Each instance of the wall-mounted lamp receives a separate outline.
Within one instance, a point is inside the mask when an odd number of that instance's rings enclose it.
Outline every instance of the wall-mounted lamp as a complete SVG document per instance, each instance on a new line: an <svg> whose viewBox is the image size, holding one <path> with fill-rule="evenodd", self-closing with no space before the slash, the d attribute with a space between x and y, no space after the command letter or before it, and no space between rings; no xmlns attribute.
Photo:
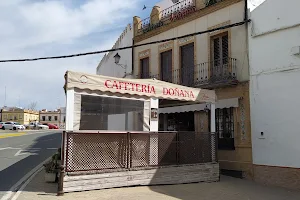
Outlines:
<svg viewBox="0 0 300 200"><path fill-rule="evenodd" d="M207 114L210 110L208 107L208 104L206 104L204 110Z"/></svg>
<svg viewBox="0 0 300 200"><path fill-rule="evenodd" d="M121 67L126 70L126 65L120 64L119 64L121 57L118 53L114 56L115 62L115 64L119 65Z"/></svg>
<svg viewBox="0 0 300 200"><path fill-rule="evenodd" d="M116 64L120 64L119 63L121 57L118 53L114 56L115 62Z"/></svg>

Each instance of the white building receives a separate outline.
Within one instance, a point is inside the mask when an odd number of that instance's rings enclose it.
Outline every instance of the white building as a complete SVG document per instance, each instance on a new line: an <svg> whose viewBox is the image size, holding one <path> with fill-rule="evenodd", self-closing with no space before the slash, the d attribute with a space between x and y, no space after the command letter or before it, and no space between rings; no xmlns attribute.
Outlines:
<svg viewBox="0 0 300 200"><path fill-rule="evenodd" d="M66 107L61 107L60 110L60 120L59 125L60 129L65 129L66 115Z"/></svg>
<svg viewBox="0 0 300 200"><path fill-rule="evenodd" d="M39 112L39 119L40 123L48 123L53 124L59 126L60 118L60 110L49 111L45 109L44 109Z"/></svg>
<svg viewBox="0 0 300 200"><path fill-rule="evenodd" d="M96 74L101 75L117 77L125 77L125 72L127 78L132 72L132 49L130 48L125 50L109 52L108 54L105 54L97 67L96 72ZM123 47L132 46L133 33L132 28L130 24L128 24L112 48L114 49ZM120 59L119 64L115 64L115 60L114 56L117 54L120 55Z"/></svg>
<svg viewBox="0 0 300 200"><path fill-rule="evenodd" d="M252 21L249 31L250 82L251 121L254 176L255 180L269 184L300 189L300 147L299 143L300 139L299 124L300 114L299 110L300 104L300 40L300 14L299 10L300 4L300 0L290 0L286 2L281 0L267 0L251 12L250 18Z"/></svg>

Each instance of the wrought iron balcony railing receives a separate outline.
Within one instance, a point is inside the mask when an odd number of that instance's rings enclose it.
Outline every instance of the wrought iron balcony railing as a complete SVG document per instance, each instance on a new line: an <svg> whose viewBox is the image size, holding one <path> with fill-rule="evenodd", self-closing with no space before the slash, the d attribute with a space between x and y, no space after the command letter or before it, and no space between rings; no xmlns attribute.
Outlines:
<svg viewBox="0 0 300 200"><path fill-rule="evenodd" d="M160 11L158 15L159 15L159 22L154 22L158 24L153 24L152 21L151 16L141 20L140 25L138 32L140 34L144 33L161 26L167 24L171 22L177 18L182 19L180 18L184 18L185 15L188 15L199 9L199 6L202 10L201 5L198 6L196 0L183 0L179 1L175 4L171 6ZM207 7L211 6L219 2L224 1L222 0L206 0L204 6Z"/></svg>
<svg viewBox="0 0 300 200"><path fill-rule="evenodd" d="M223 59L214 60L210 62L201 63L194 66L185 66L182 68L174 70L170 70L169 72L162 74L158 74L138 75L137 78L144 78L142 79L151 78L155 78L159 80L163 80L164 81L191 87L204 87L206 88L218 86L218 85L235 84L237 83L237 59L228 57Z"/></svg>

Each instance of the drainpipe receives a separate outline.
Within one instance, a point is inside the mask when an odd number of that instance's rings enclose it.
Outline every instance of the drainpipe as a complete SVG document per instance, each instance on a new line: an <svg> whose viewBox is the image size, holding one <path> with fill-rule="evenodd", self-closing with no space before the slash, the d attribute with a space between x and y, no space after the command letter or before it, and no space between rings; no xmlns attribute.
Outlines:
<svg viewBox="0 0 300 200"><path fill-rule="evenodd" d="M135 74L134 73L134 48L133 46L132 48L132 59L131 57L132 61L132 68L131 75ZM132 40L132 45L134 46L134 37ZM133 34L134 36L134 33Z"/></svg>
<svg viewBox="0 0 300 200"><path fill-rule="evenodd" d="M247 1L249 0L245 0L244 11L244 21L246 22L248 19L248 2Z"/></svg>

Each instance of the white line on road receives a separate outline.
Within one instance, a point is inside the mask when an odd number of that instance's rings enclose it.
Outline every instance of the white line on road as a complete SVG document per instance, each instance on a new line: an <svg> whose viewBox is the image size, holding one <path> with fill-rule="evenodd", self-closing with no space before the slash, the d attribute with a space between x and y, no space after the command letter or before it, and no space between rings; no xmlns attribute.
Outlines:
<svg viewBox="0 0 300 200"><path fill-rule="evenodd" d="M17 150L22 148L16 148L10 147L6 147L4 148L0 148L0 150L13 149Z"/></svg>
<svg viewBox="0 0 300 200"><path fill-rule="evenodd" d="M26 149L24 150L19 150L14 156L30 155L39 155L36 153L34 153L40 150L36 149Z"/></svg>
<svg viewBox="0 0 300 200"><path fill-rule="evenodd" d="M50 157L38 165L24 176L14 185L12 186L0 200L9 200L14 193L17 192L18 192L19 188L21 189L21 188L25 189L24 188L29 182L28 183L26 182L30 179L31 180L42 168L44 163L50 160L52 158ZM20 188L20 186L22 183L23 185ZM15 195L17 195L16 193Z"/></svg>

